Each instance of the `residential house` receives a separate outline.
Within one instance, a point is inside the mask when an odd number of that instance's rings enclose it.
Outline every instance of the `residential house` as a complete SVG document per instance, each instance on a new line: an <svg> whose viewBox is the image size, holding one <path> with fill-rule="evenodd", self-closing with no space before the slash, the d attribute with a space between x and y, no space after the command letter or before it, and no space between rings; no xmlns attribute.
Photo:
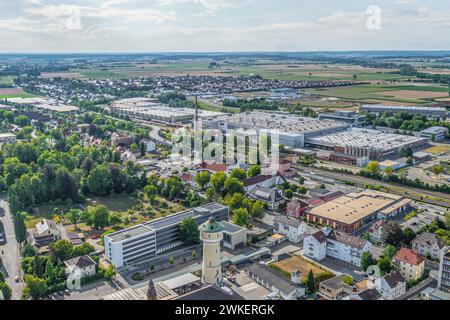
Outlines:
<svg viewBox="0 0 450 320"><path fill-rule="evenodd" d="M327 247L327 239L325 233L321 230L320 230L312 234L305 236L303 243L303 251L304 255L313 259L317 261L321 261L326 257Z"/></svg>
<svg viewBox="0 0 450 320"><path fill-rule="evenodd" d="M66 268L66 274L71 275L82 278L94 275L96 274L96 263L90 256L87 255L83 256L77 257L64 261Z"/></svg>
<svg viewBox="0 0 450 320"><path fill-rule="evenodd" d="M141 142L141 144L144 144L145 150L145 151L149 153L155 151L156 149L156 145L154 141L147 139L142 139Z"/></svg>
<svg viewBox="0 0 450 320"><path fill-rule="evenodd" d="M287 300L294 300L304 296L306 291L304 287L301 284L301 271L296 271L292 272L290 281L280 274L275 270L264 264L257 263L252 265L249 269L249 276L256 282L262 286L273 292L277 293L282 299Z"/></svg>
<svg viewBox="0 0 450 320"><path fill-rule="evenodd" d="M37 223L34 230L31 235L31 241L34 246L39 247L47 246L52 243L59 239L60 239L60 232L57 227L55 222L47 219L43 219L43 220Z"/></svg>
<svg viewBox="0 0 450 320"><path fill-rule="evenodd" d="M213 174L217 172L222 172L227 173L228 167L228 165L223 163L210 163L204 162L199 165L200 169L206 170Z"/></svg>
<svg viewBox="0 0 450 320"><path fill-rule="evenodd" d="M307 225L297 219L288 217L283 215L278 215L274 220L274 231L280 234L287 236L289 240L296 243L300 242L303 238L306 231Z"/></svg>
<svg viewBox="0 0 450 320"><path fill-rule="evenodd" d="M245 179L242 181L244 185L244 191L248 192L252 190L258 186L268 187L269 188L282 184L286 180L281 174L277 173L276 175L260 175L253 177Z"/></svg>
<svg viewBox="0 0 450 320"><path fill-rule="evenodd" d="M112 146L117 147L117 146L128 147L135 141L135 137L131 135L120 135L116 133L113 133L111 137L111 142Z"/></svg>
<svg viewBox="0 0 450 320"><path fill-rule="evenodd" d="M262 202L266 205L268 209L273 211L278 209L284 204L285 200L282 194L282 191L275 188L270 188L262 186L257 186L246 194L252 200L257 200Z"/></svg>
<svg viewBox="0 0 450 320"><path fill-rule="evenodd" d="M269 167L263 168L262 169L262 174L270 175L273 173L277 172L281 174L282 176L287 177L291 177L295 175L295 171L291 169L291 163L289 160L285 159L280 159L278 163L278 167L276 163L272 163L267 166Z"/></svg>
<svg viewBox="0 0 450 320"><path fill-rule="evenodd" d="M293 217L298 219L298 218L302 216L305 211L309 206L309 202L296 198L295 198L287 204L286 212L288 216Z"/></svg>
<svg viewBox="0 0 450 320"><path fill-rule="evenodd" d="M393 259L398 268L402 275L407 281L412 280L418 280L423 276L425 267L425 259L421 255L414 251L408 248L402 247L397 253Z"/></svg>
<svg viewBox="0 0 450 320"><path fill-rule="evenodd" d="M383 242L382 235L385 227L387 223L385 220L379 220L372 224L368 230L369 237L370 241L377 243L381 243Z"/></svg>
<svg viewBox="0 0 450 320"><path fill-rule="evenodd" d="M325 258L326 256L341 260L357 267L361 267L361 257L364 252L371 250L371 243L363 239L349 235L349 234L339 231L333 230L327 227L325 227L320 230L326 236L326 244L323 243L324 239L322 234L318 233L305 237L304 246L304 254L319 261ZM324 256L323 249L326 246L326 253Z"/></svg>
<svg viewBox="0 0 450 320"><path fill-rule="evenodd" d="M195 176L191 173L186 172L181 174L181 180L186 184L192 188L196 188L197 186L196 182L195 181Z"/></svg>
<svg viewBox="0 0 450 320"><path fill-rule="evenodd" d="M440 257L441 251L445 246L442 240L433 233L426 231L417 236L412 242L412 249L418 253L423 256L429 256L434 259L438 260Z"/></svg>
<svg viewBox="0 0 450 320"><path fill-rule="evenodd" d="M359 300L368 301L379 300L383 300L383 299L382 295L374 288L370 288L372 289L367 289L363 291L346 296L341 300Z"/></svg>
<svg viewBox="0 0 450 320"><path fill-rule="evenodd" d="M136 162L137 160L137 155L132 152L128 150L121 154L121 161L126 164L126 163L130 161L132 162Z"/></svg>
<svg viewBox="0 0 450 320"><path fill-rule="evenodd" d="M401 271L396 270L388 274L383 277L377 278L375 281L375 285L377 290L385 300L394 300L398 298L403 295L406 291L406 281L400 272Z"/></svg>

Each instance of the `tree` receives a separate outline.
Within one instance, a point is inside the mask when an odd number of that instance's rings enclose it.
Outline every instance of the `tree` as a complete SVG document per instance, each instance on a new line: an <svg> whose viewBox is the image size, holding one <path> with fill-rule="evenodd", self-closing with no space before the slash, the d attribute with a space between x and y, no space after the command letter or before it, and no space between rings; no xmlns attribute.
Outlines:
<svg viewBox="0 0 450 320"><path fill-rule="evenodd" d="M71 242L67 240L57 240L57 241L50 245L50 249L51 249L53 253L55 258L64 261L69 259L72 258L73 254L73 246Z"/></svg>
<svg viewBox="0 0 450 320"><path fill-rule="evenodd" d="M351 286L353 285L353 277L349 275L346 274L343 279L343 283L344 283Z"/></svg>
<svg viewBox="0 0 450 320"><path fill-rule="evenodd" d="M158 189L155 185L149 184L144 187L144 192L147 196L151 204L152 203L153 203L155 198L158 193Z"/></svg>
<svg viewBox="0 0 450 320"><path fill-rule="evenodd" d="M81 216L81 211L78 209L72 209L74 208L70 209L68 213L68 217L71 223L74 224L75 228L75 229L79 229L77 227L77 223L79 220Z"/></svg>
<svg viewBox="0 0 450 320"><path fill-rule="evenodd" d="M24 257L33 257L37 254L37 250L31 245L30 244L26 244L22 247L21 252L21 256Z"/></svg>
<svg viewBox="0 0 450 320"><path fill-rule="evenodd" d="M232 177L227 177L224 184L225 189L228 193L232 195L236 193L244 193L244 186L241 181L236 178Z"/></svg>
<svg viewBox="0 0 450 320"><path fill-rule="evenodd" d="M216 196L216 192L214 188L210 187L209 189L208 187L205 193L206 198L208 201L212 201L215 197Z"/></svg>
<svg viewBox="0 0 450 320"><path fill-rule="evenodd" d="M15 230L16 238L19 243L21 243L25 241L27 237L27 232L25 222L26 213L24 212L18 212L13 216Z"/></svg>
<svg viewBox="0 0 450 320"><path fill-rule="evenodd" d="M230 174L230 177L235 178L241 181L245 179L246 179L247 175L244 169L240 168L236 168L232 170Z"/></svg>
<svg viewBox="0 0 450 320"><path fill-rule="evenodd" d="M54 285L56 283L57 277L54 267L51 261L51 259L48 259L46 265L44 276L44 277L46 280L48 286Z"/></svg>
<svg viewBox="0 0 450 320"><path fill-rule="evenodd" d="M411 228L408 227L403 230L404 239L404 243L405 245L409 245L413 239L414 240L416 238L416 234L415 233Z"/></svg>
<svg viewBox="0 0 450 320"><path fill-rule="evenodd" d="M195 220L191 217L186 217L180 224L180 239L186 244L195 244L200 242L199 236L199 232L197 224Z"/></svg>
<svg viewBox="0 0 450 320"><path fill-rule="evenodd" d="M232 195L227 197L225 201L225 202L229 207L232 212L236 210L237 209L242 208L244 205L244 200L247 198L241 193L236 193Z"/></svg>
<svg viewBox="0 0 450 320"><path fill-rule="evenodd" d="M264 208L264 204L260 201L255 201L252 206L251 215L253 219L260 220L264 217L265 213Z"/></svg>
<svg viewBox="0 0 450 320"><path fill-rule="evenodd" d="M450 230L450 213L446 213L444 221L444 223L446 227L446 228Z"/></svg>
<svg viewBox="0 0 450 320"><path fill-rule="evenodd" d="M81 256L88 255L95 251L95 247L89 243L87 242L85 242L82 244L74 247L73 252L73 257L77 257Z"/></svg>
<svg viewBox="0 0 450 320"><path fill-rule="evenodd" d="M0 293L1 291L5 300L10 300L12 296L12 291L10 287L4 282L0 282Z"/></svg>
<svg viewBox="0 0 450 320"><path fill-rule="evenodd" d="M115 269L112 265L109 265L104 271L103 269L103 274L105 278L105 279L109 280L113 280L115 277L117 273Z"/></svg>
<svg viewBox="0 0 450 320"><path fill-rule="evenodd" d="M261 166L257 165L254 165L250 167L247 172L247 177L253 177L259 175L261 172Z"/></svg>
<svg viewBox="0 0 450 320"><path fill-rule="evenodd" d="M112 186L113 186L112 182L112 178L110 169L106 166L102 165L97 165L89 174L86 180L86 184L89 190L92 194L102 196L110 194Z"/></svg>
<svg viewBox="0 0 450 320"><path fill-rule="evenodd" d="M31 275L25 275L24 279L26 284L24 291L25 296L29 296L34 299L38 299L42 298L46 295L48 291L48 287L45 280Z"/></svg>
<svg viewBox="0 0 450 320"><path fill-rule="evenodd" d="M169 263L169 264L173 265L175 262L174 258L172 257L170 257L168 261Z"/></svg>
<svg viewBox="0 0 450 320"><path fill-rule="evenodd" d="M383 231L382 238L385 243L390 244L396 247L397 248L403 243L404 239L404 235L402 230L399 224L395 222L391 221L389 221L386 225Z"/></svg>
<svg viewBox="0 0 450 320"><path fill-rule="evenodd" d="M372 252L366 251L362 253L361 258L361 266L362 270L366 271L368 267L375 264L375 262L371 253Z"/></svg>
<svg viewBox="0 0 450 320"><path fill-rule="evenodd" d="M210 183L211 176L209 172L207 171L203 171L199 173L198 173L195 178L196 183L199 185L202 190Z"/></svg>
<svg viewBox="0 0 450 320"><path fill-rule="evenodd" d="M383 257L378 260L377 265L379 268L382 276L391 272L393 268L392 267L391 259L390 259L387 257Z"/></svg>
<svg viewBox="0 0 450 320"><path fill-rule="evenodd" d="M225 182L227 178L227 175L223 172L217 172L213 174L210 179L211 185L213 186L217 193L221 193L224 188Z"/></svg>
<svg viewBox="0 0 450 320"><path fill-rule="evenodd" d="M234 211L234 223L240 226L246 226L248 223L249 217L248 210L245 208L239 208Z"/></svg>
<svg viewBox="0 0 450 320"><path fill-rule="evenodd" d="M286 198L291 199L292 199L293 195L293 194L292 190L288 189L289 190L286 190L284 194Z"/></svg>
<svg viewBox="0 0 450 320"><path fill-rule="evenodd" d="M192 258L196 259L195 258L197 257L197 253L194 249L191 254Z"/></svg>
<svg viewBox="0 0 450 320"><path fill-rule="evenodd" d="M439 177L445 170L444 166L440 165L436 165L431 168L432 173L436 176L437 179L439 179Z"/></svg>
<svg viewBox="0 0 450 320"><path fill-rule="evenodd" d="M310 269L310 270L307 277L306 286L309 294L310 292L310 294L314 293L315 289L315 280L314 275L312 269Z"/></svg>
<svg viewBox="0 0 450 320"><path fill-rule="evenodd" d="M367 170L372 174L374 175L375 174L380 170L379 164L380 163L376 161L372 161L370 162L369 162L367 166Z"/></svg>
<svg viewBox="0 0 450 320"><path fill-rule="evenodd" d="M383 249L382 254L385 257L389 257L387 258L392 259L395 255L397 251L396 247L392 245L388 245Z"/></svg>
<svg viewBox="0 0 450 320"><path fill-rule="evenodd" d="M140 153L141 157L145 157L146 153L146 148L144 143L141 143L140 146Z"/></svg>
<svg viewBox="0 0 450 320"><path fill-rule="evenodd" d="M90 206L89 206L87 210L91 220L91 225L96 229L102 229L105 227L110 225L110 216L108 208L104 205L98 205L94 207Z"/></svg>

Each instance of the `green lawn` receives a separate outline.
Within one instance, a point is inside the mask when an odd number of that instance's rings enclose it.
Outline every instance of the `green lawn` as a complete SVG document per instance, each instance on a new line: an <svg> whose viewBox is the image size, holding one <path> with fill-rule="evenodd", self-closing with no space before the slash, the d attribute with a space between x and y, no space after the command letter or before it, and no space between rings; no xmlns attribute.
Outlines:
<svg viewBox="0 0 450 320"><path fill-rule="evenodd" d="M0 84L3 85L9 85L13 83L13 79L17 78L14 76L0 76Z"/></svg>
<svg viewBox="0 0 450 320"><path fill-rule="evenodd" d="M112 78L124 79L129 78L126 75L109 70L91 69L76 69L78 70L74 70L74 72L78 72L84 77L96 80L102 80L110 78Z"/></svg>
<svg viewBox="0 0 450 320"><path fill-rule="evenodd" d="M27 93L20 93L16 94L8 94L4 95L0 94L0 99L19 98L30 98L35 97L35 95Z"/></svg>
<svg viewBox="0 0 450 320"><path fill-rule="evenodd" d="M397 98L381 93L387 91L406 90L399 86L387 86L377 85L360 85L347 87L335 88L311 89L307 89L306 92L315 95L327 97L334 97L351 101L366 102L366 100L382 100L386 101L407 103L420 104L424 104L429 103L429 99L405 99Z"/></svg>

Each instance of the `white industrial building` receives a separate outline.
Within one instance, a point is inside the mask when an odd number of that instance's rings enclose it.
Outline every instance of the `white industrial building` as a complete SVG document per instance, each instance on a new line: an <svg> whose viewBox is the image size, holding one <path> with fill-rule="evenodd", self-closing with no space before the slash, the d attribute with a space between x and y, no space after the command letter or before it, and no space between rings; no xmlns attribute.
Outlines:
<svg viewBox="0 0 450 320"><path fill-rule="evenodd" d="M339 152L346 155L362 157L368 157L371 159L381 159L397 155L402 148L410 148L415 149L423 146L428 143L427 139L418 137L387 133L376 130L359 128L352 128L344 131L329 133L325 133L306 139L306 146Z"/></svg>
<svg viewBox="0 0 450 320"><path fill-rule="evenodd" d="M185 218L191 217L200 225L212 217L219 221L228 220L228 207L218 203L211 203L203 206L187 210L125 229L104 236L105 251L106 259L116 267L122 267L151 258L168 250L178 247L183 243L180 238L179 225Z"/></svg>
<svg viewBox="0 0 450 320"><path fill-rule="evenodd" d="M258 112L247 112L235 114L225 114L212 117L207 117L203 119L202 125L204 129L218 129L224 131L232 129L255 130L259 133L263 133L269 130L279 130L279 143L289 147L303 147L305 143L305 138L319 134L336 132L347 128L351 125L345 123L328 120L320 120L315 118L301 117L287 113L281 112Z"/></svg>
<svg viewBox="0 0 450 320"><path fill-rule="evenodd" d="M420 132L420 136L424 138L426 138L433 141L444 141L449 132L449 130L444 127L434 126L429 128L428 128Z"/></svg>
<svg viewBox="0 0 450 320"><path fill-rule="evenodd" d="M429 118L436 118L443 119L447 118L448 114L446 108L442 107L420 106L400 106L378 105L360 105L360 111L364 111L377 114L381 114L385 112L389 113L393 113L406 112L409 114L417 114Z"/></svg>
<svg viewBox="0 0 450 320"><path fill-rule="evenodd" d="M195 109L187 108L172 108L152 98L131 98L129 99L124 99L113 102L109 107L111 111L122 115L126 115L132 118L141 120L154 121L170 124L181 123L187 123L193 120L195 116ZM198 110L198 114L199 118L204 118L224 114L222 113L204 110Z"/></svg>

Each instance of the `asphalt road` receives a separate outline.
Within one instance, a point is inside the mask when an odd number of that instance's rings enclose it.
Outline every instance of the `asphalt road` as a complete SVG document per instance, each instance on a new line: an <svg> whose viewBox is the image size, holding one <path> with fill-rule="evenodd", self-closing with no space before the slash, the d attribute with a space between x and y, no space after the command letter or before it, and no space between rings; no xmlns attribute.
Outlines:
<svg viewBox="0 0 450 320"><path fill-rule="evenodd" d="M7 241L6 245L0 246L0 251L3 263L2 271L5 275L7 284L10 286L13 292L12 299L20 299L22 294L23 284L21 279L17 284L14 277L19 276L20 268L20 248L18 242L16 241L15 234L14 226L7 202L3 196L0 200L0 205L5 211L5 216L0 218L3 223Z"/></svg>

